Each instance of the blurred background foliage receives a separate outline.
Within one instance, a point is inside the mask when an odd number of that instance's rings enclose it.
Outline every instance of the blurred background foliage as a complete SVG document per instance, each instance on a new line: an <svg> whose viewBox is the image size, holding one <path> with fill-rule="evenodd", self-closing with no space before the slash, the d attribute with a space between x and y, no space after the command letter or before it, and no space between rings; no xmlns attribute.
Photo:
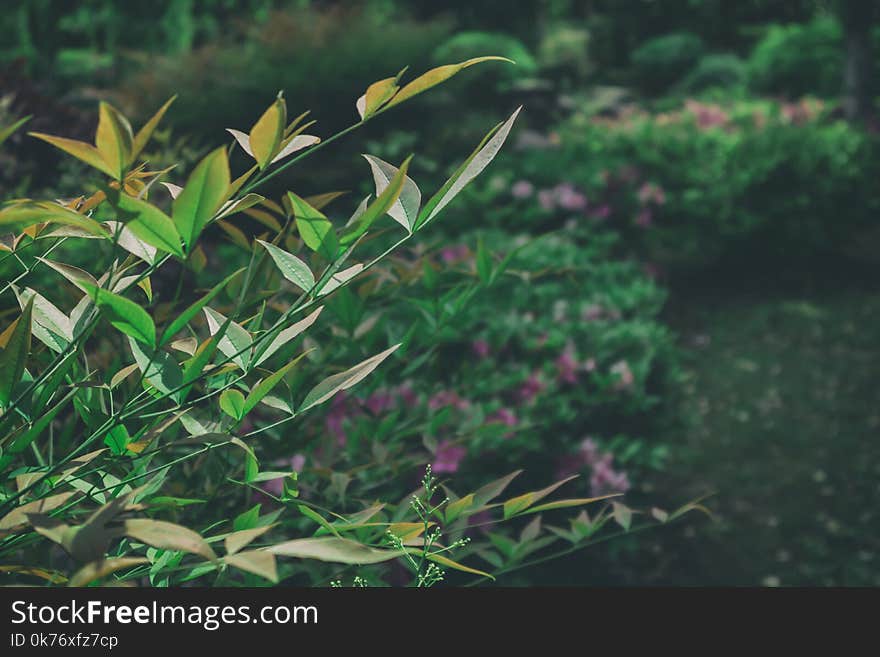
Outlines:
<svg viewBox="0 0 880 657"><path fill-rule="evenodd" d="M418 439L445 472L478 478L534 463L537 472L581 472L585 490L627 490L629 498L672 503L710 492L714 519L687 522L675 529L633 536L537 571L524 571L514 583L813 584L878 584L880 473L878 394L872 378L880 365L878 276L880 185L876 103L880 70L880 9L861 0L486 0L481 2L264 0L157 0L153 2L9 0L0 13L0 126L31 114L30 129L84 139L94 130L96 99L109 99L140 121L173 94L180 94L149 157L155 167L179 162L185 170L232 128L246 129L280 88L292 109L313 111L314 134L327 135L356 121L354 101L366 84L410 66L413 71L485 54L508 56L517 66L478 66L395 116L393 134L385 116L351 137L354 148L395 162L416 151L411 176L428 188L444 178L440 153L421 147L424 133L446 153L467 151L486 125L522 103L526 106L510 147L438 228L438 244L425 243L358 293L384 302L379 316L366 315L358 298L341 298L331 309L339 331L356 337L351 350L369 350L369 334L412 336L420 368L383 374L311 428L324 450L311 456L316 468L351 468L377 455L365 442L388 432L388 421L422 428L387 439L391 450ZM19 133L0 152L0 196L80 194L82 170ZM352 204L370 190L350 187L365 165L328 150L277 180L276 190L313 194L347 189ZM486 261L511 256L506 275L481 295L470 290ZM244 260L248 254L218 232L208 263ZM250 237L260 231L256 219L239 227ZM346 449L327 447L343 432Z"/></svg>

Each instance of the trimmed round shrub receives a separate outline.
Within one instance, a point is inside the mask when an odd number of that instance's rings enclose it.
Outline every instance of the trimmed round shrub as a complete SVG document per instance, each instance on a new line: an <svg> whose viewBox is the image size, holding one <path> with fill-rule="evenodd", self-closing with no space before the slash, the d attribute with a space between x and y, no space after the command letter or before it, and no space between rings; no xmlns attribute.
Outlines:
<svg viewBox="0 0 880 657"><path fill-rule="evenodd" d="M633 52L631 57L634 81L639 88L648 94L656 94L666 90L679 80L698 63L704 52L704 44L698 35L681 32L668 34L646 41Z"/></svg>
<svg viewBox="0 0 880 657"><path fill-rule="evenodd" d="M786 96L793 98L809 94L825 96L833 96L841 92L843 64L843 40L841 28L838 22L831 18L820 18L806 24L778 25L772 26L754 48L748 63L749 85L755 92Z"/></svg>
<svg viewBox="0 0 880 657"><path fill-rule="evenodd" d="M743 86L747 79L747 71L745 62L735 55L727 53L707 55L697 65L679 84L679 89L686 93L694 93L714 88L735 88Z"/></svg>

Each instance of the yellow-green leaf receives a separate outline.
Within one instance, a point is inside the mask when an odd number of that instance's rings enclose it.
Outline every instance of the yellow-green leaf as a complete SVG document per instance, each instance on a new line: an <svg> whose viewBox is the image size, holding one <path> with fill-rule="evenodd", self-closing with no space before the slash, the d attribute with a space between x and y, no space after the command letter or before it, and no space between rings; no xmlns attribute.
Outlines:
<svg viewBox="0 0 880 657"><path fill-rule="evenodd" d="M148 559L139 557L118 557L116 558L102 559L85 565L76 572L70 579L68 586L75 587L84 587L117 571L146 563L150 563Z"/></svg>
<svg viewBox="0 0 880 657"><path fill-rule="evenodd" d="M244 409L245 403L245 397L239 390L233 389L227 389L220 395L219 402L221 410L234 419L239 420L243 418L245 413Z"/></svg>
<svg viewBox="0 0 880 657"><path fill-rule="evenodd" d="M373 548L351 540L333 536L327 537L296 539L267 548L269 552L277 555L339 563L368 565L388 561L402 556L402 552L395 550L389 550Z"/></svg>
<svg viewBox="0 0 880 657"><path fill-rule="evenodd" d="M99 120L95 140L96 147L102 158L108 166L117 180L122 180L125 172L131 161L133 138L131 127L127 120L120 112L106 102L101 102L99 108Z"/></svg>
<svg viewBox="0 0 880 657"><path fill-rule="evenodd" d="M449 79L464 69L479 63L489 61L501 61L511 63L516 63L507 58L498 56L485 56L470 59L456 64L446 65L435 68L423 74L402 87L398 93L387 103L386 107L392 107Z"/></svg>
<svg viewBox="0 0 880 657"><path fill-rule="evenodd" d="M227 535L224 540L225 549L229 555L234 554L242 549L274 527L276 525L267 525L265 526L235 531Z"/></svg>
<svg viewBox="0 0 880 657"><path fill-rule="evenodd" d="M105 162L101 154L95 146L81 141L34 132L30 132L29 135L46 142L86 163L104 173L115 178L117 176L112 167Z"/></svg>
<svg viewBox="0 0 880 657"><path fill-rule="evenodd" d="M174 95L152 116L136 134L133 141L132 152L132 159L136 158L143 150L163 117L170 106L176 99L178 95Z"/></svg>
<svg viewBox="0 0 880 657"><path fill-rule="evenodd" d="M312 207L303 199L292 192L288 192L287 196L291 205L298 231L306 246L331 261L335 259L339 250L339 243L332 225L324 214Z"/></svg>
<svg viewBox="0 0 880 657"><path fill-rule="evenodd" d="M215 560L216 556L212 549L199 534L188 528L169 522L150 519L129 519L124 522L124 533L132 539L161 549L185 551L199 555L209 560Z"/></svg>
<svg viewBox="0 0 880 657"><path fill-rule="evenodd" d="M278 152L286 122L286 104L283 98L278 98L265 112L249 131L249 145L260 169L264 169Z"/></svg>
<svg viewBox="0 0 880 657"><path fill-rule="evenodd" d="M184 258L184 254L181 244L181 237L172 219L158 208L145 201L124 195L120 195L117 203L119 208L133 216L125 225L136 237L155 248Z"/></svg>
<svg viewBox="0 0 880 657"><path fill-rule="evenodd" d="M0 211L0 229L4 232L18 232L36 224L45 222L78 228L96 236L107 237L107 231L95 220L68 209L56 203L45 201L27 201L9 205Z"/></svg>
<svg viewBox="0 0 880 657"><path fill-rule="evenodd" d="M244 571L252 573L262 577L274 583L278 582L277 566L275 555L264 550L253 550L225 556L224 561L229 565Z"/></svg>

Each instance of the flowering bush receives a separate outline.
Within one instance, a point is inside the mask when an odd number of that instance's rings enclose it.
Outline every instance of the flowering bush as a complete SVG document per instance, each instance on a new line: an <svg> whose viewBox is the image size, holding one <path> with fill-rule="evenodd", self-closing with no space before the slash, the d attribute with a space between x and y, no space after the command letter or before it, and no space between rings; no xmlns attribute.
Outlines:
<svg viewBox="0 0 880 657"><path fill-rule="evenodd" d="M409 157L398 167L366 155L376 187L343 223L322 212L338 194L268 199L253 191L343 133L322 139L309 133L305 113L288 122L286 100L280 95L246 132L230 129L234 141L204 156L185 180L169 170L153 171L138 158L171 103L167 103L136 133L121 112L102 102L94 143L33 133L102 173L97 192L59 201L14 199L0 209L2 288L6 323L0 335L0 571L15 582L41 578L51 583L141 582L154 585L348 582L434 584L448 571L491 577L465 560L500 573L528 565L527 556L561 543L563 554L582 547L610 520L629 530L633 510L604 496L544 501L568 479L498 502L519 471L457 494L451 482L438 482L433 474L455 473L469 452L452 433L448 414L470 412L470 403L449 387L425 400L404 383L386 387L363 401L364 413L380 418L395 398L429 407L428 454L394 439L411 431L405 418L390 414L371 436L351 432L343 412L359 384L388 360L415 381L427 359L409 347L416 335L400 335L396 322L380 332L353 286L382 288L382 263L424 229L488 165L505 141L518 112L498 125L427 202L408 173ZM440 67L403 84L402 73L371 84L355 105L361 118L349 131L488 57ZM595 382L599 391L639 389L644 371L635 360L631 372L615 364ZM593 455L593 480L602 491L620 489L625 482L607 459ZM247 254L241 269L199 237L216 229ZM598 512L580 511L566 526L542 528L543 514L598 503ZM249 160L245 172L233 176L228 155L240 148ZM516 419L499 407L488 424L512 430ZM267 228L254 238L240 227L245 215ZM439 334L419 342L429 353L446 347ZM573 362L560 362L561 385L574 379ZM477 265L485 283L493 266L482 255ZM446 263L463 262L466 252L453 248ZM360 457L341 464L333 455L341 450ZM308 422L326 402L327 413L320 423ZM465 431L481 418L463 419L458 430ZM425 309L438 301L430 298L413 301ZM524 515L531 516L525 528L514 527ZM665 522L691 507L658 518Z"/></svg>
<svg viewBox="0 0 880 657"><path fill-rule="evenodd" d="M623 237L619 242L648 264L681 266L706 265L738 253L749 253L750 258L821 255L844 248L874 223L880 200L872 182L880 173L872 153L875 137L831 117L821 101L806 99L794 102L753 101L721 104L688 99L678 109L654 113L628 106L614 118L576 116L548 136L528 135L528 141L520 140L517 156L495 180L470 194L470 213L483 212L497 226L510 226L536 234L563 226L572 227L582 244L594 239L597 231L611 230Z"/></svg>

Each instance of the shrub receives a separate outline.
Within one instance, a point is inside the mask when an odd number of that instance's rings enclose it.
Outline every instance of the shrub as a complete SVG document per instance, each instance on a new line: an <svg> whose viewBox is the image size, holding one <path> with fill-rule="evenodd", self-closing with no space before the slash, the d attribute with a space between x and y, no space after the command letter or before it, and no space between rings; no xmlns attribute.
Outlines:
<svg viewBox="0 0 880 657"><path fill-rule="evenodd" d="M741 88L745 84L747 76L745 63L738 57L732 54L711 54L702 58L694 69L689 72L677 86L683 93L695 93L715 88L723 88L728 90Z"/></svg>
<svg viewBox="0 0 880 657"><path fill-rule="evenodd" d="M448 569L489 576L457 560L481 555L496 573L523 566L525 557L561 542L566 553L583 545L611 519L628 530L632 513L617 501L589 517L583 512L554 534L544 532L538 515L522 533L500 528L489 537L473 533L472 518L481 526L595 502L583 499L543 502L560 484L495 503L517 473L458 496L448 485L442 501L430 467L414 493L395 498L395 488L376 481L368 466L346 471L306 468L289 453L323 447L305 442L309 425L300 419L309 410L337 400L386 361L400 360L400 343L387 347L394 330L357 343L368 355L357 364L337 366L339 353L353 346L331 334L320 346L309 336L324 307L344 304L350 286L428 225L460 189L485 168L506 139L516 115L496 127L442 188L423 204L406 159L399 168L368 157L377 188L340 229L321 211L336 195L303 198L292 192L273 202L253 190L333 140L307 136L302 115L288 124L286 101L279 95L247 132L232 133L253 164L237 178L230 175L229 148L219 147L201 160L181 187L162 180L169 172L148 170L137 158L170 104L166 104L136 134L120 112L102 103L95 144L34 133L105 175L96 193L61 202L18 199L0 209L0 227L13 236L0 242L4 266L13 269L0 291L12 304L11 320L0 334L0 473L0 556L13 581L34 577L77 585L108 581L138 581L158 586L210 581L215 584L278 582L321 584L356 575L358 582L435 584ZM432 72L401 86L398 75L372 84L357 104L362 124L480 59ZM248 252L247 266L234 270L199 240L202 232L217 228ZM268 228L254 241L237 224L244 212ZM396 472L424 463L419 453L394 454ZM85 268L71 267L66 256L77 250L89 254ZM52 271L53 283L34 289L35 271ZM166 213L160 183L174 199ZM381 460L383 443L375 441L376 457Z"/></svg>
<svg viewBox="0 0 880 657"><path fill-rule="evenodd" d="M749 86L757 92L793 98L811 94L829 97L838 95L841 91L843 64L843 45L841 28L838 22L830 17L821 17L804 24L772 25L753 49L748 62Z"/></svg>
<svg viewBox="0 0 880 657"><path fill-rule="evenodd" d="M636 85L646 93L657 94L668 89L694 67L703 55L704 44L698 35L682 32L669 34L648 40L633 51L631 56L632 72Z"/></svg>

